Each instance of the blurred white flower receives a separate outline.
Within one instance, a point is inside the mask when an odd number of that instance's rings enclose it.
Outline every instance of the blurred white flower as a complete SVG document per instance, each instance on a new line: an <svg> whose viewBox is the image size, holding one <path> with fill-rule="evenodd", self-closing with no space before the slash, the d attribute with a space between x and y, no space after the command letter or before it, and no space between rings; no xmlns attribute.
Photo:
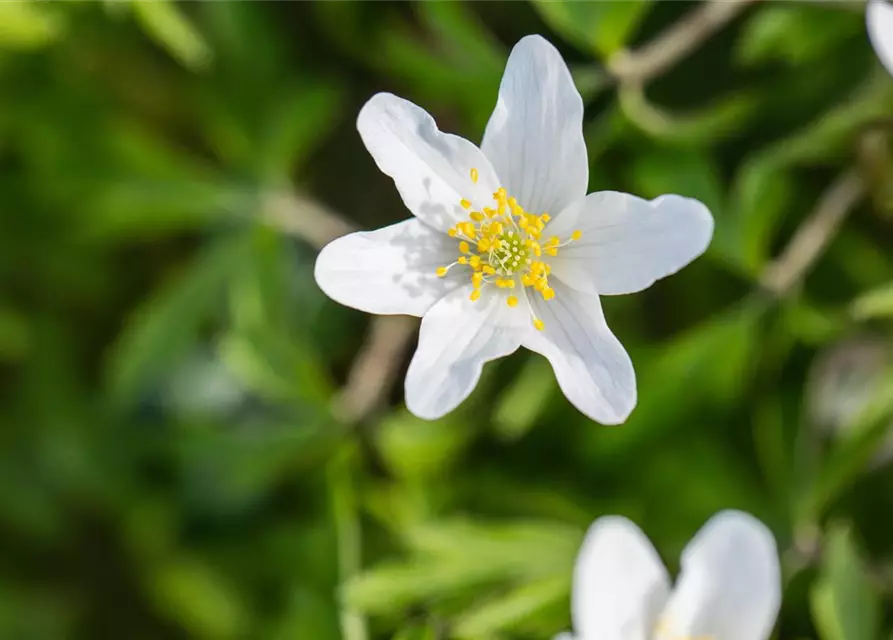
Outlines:
<svg viewBox="0 0 893 640"><path fill-rule="evenodd" d="M598 295L633 293L682 268L708 247L714 225L708 209L699 201L669 194L649 202L628 194L608 191L587 195L588 161L582 130L583 102L557 49L539 36L527 36L516 45L510 55L481 148L460 137L440 132L431 116L415 104L390 94L376 94L360 111L357 126L362 139L381 170L391 177L414 218L376 231L350 234L327 245L318 257L314 276L325 293L340 303L372 313L422 315L419 344L406 376L406 406L420 418L436 419L454 409L475 387L485 362L510 354L522 346L542 354L550 361L563 392L580 411L601 423L622 423L636 404L635 374L629 356L605 323Z"/></svg>
<svg viewBox="0 0 893 640"><path fill-rule="evenodd" d="M893 75L893 6L885 0L869 0L866 11L866 19L869 37L877 55L889 72Z"/></svg>
<svg viewBox="0 0 893 640"><path fill-rule="evenodd" d="M884 392L883 383L893 365L893 347L883 338L867 335L862 335L839 342L823 350L813 361L807 381L806 408L812 424L823 433L840 440L854 436L860 414L869 408L878 395ZM870 466L876 467L893 460L893 422L888 433L873 456Z"/></svg>
<svg viewBox="0 0 893 640"><path fill-rule="evenodd" d="M682 552L680 576L672 590L667 571L647 538L636 525L621 517L604 517L596 521L588 532L576 563L572 600L572 613L575 635L562 634L558 640L766 640L772 631L780 605L781 580L776 544L770 531L754 517L738 511L723 511L711 518Z"/></svg>

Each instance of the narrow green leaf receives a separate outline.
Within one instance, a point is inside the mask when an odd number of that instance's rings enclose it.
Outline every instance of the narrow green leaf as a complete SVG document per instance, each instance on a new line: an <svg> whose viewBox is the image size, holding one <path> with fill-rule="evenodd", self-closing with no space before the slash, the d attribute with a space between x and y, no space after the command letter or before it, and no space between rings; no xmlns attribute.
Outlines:
<svg viewBox="0 0 893 640"><path fill-rule="evenodd" d="M803 6L796 3L767 6L755 14L747 24L738 42L737 57L740 62L750 65L776 60L781 60L793 65L811 62L827 54L844 41L864 30L864 20L858 13L841 11L835 7Z"/></svg>
<svg viewBox="0 0 893 640"><path fill-rule="evenodd" d="M893 317L893 283L889 283L878 288L867 292L859 296L851 305L851 313L858 320L862 321L880 318L886 318Z"/></svg>
<svg viewBox="0 0 893 640"><path fill-rule="evenodd" d="M570 588L570 575L548 578L515 588L504 595L467 610L453 622L453 632L457 638L473 639L487 637L496 632L513 629L521 621L533 617L542 610L566 598Z"/></svg>
<svg viewBox="0 0 893 640"><path fill-rule="evenodd" d="M535 0L533 6L550 27L569 41L585 51L606 57L625 47L650 8L651 2L647 0L636 0L625 2L579 2L571 0Z"/></svg>
<svg viewBox="0 0 893 640"><path fill-rule="evenodd" d="M520 373L497 400L494 419L494 429L503 439L512 440L520 438L532 428L545 410L547 403L558 389L550 364L543 358L534 357L527 361Z"/></svg>
<svg viewBox="0 0 893 640"><path fill-rule="evenodd" d="M177 5L167 0L154 0L150 2L133 2L132 7L138 20L147 33L152 38L182 64L193 71L199 71L207 67L211 62L212 54L210 47Z"/></svg>
<svg viewBox="0 0 893 640"><path fill-rule="evenodd" d="M61 16L54 13L52 5L22 0L10 0L0 3L0 49L19 50L30 50L42 48L56 41L62 34L66 26Z"/></svg>
<svg viewBox="0 0 893 640"><path fill-rule="evenodd" d="M114 346L108 366L110 393L117 403L131 403L179 358L197 338L201 327L217 310L223 308L223 295L230 278L240 267L246 248L244 238L225 238L216 242L197 257L184 274L158 291L136 310Z"/></svg>
<svg viewBox="0 0 893 640"><path fill-rule="evenodd" d="M814 620L821 640L874 640L879 637L880 613L879 596L871 585L853 539L853 533L848 526L835 525L827 535L820 576L810 595L810 603Z"/></svg>

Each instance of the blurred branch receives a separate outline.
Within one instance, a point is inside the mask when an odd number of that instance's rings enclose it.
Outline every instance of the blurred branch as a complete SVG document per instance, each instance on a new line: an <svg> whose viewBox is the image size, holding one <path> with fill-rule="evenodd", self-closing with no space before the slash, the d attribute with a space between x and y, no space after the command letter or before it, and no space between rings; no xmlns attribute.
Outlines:
<svg viewBox="0 0 893 640"><path fill-rule="evenodd" d="M344 387L336 397L334 411L339 418L350 423L358 423L372 415L384 402L398 373L407 346L418 325L417 319L404 316L374 316L366 340L355 358ZM264 221L279 230L307 241L316 248L321 248L336 238L358 230L356 226L320 202L300 193L272 196L266 203Z"/></svg>
<svg viewBox="0 0 893 640"><path fill-rule="evenodd" d="M266 223L283 232L300 238L320 249L333 240L349 233L359 230L355 225L342 217L327 206L308 196L296 193L291 193L271 195L265 202L263 219Z"/></svg>
<svg viewBox="0 0 893 640"><path fill-rule="evenodd" d="M635 51L623 51L612 57L608 64L609 71L620 81L624 83L643 84L662 74L700 46L703 42L731 21L749 5L758 0L708 0L699 7L651 41Z"/></svg>
<svg viewBox="0 0 893 640"><path fill-rule="evenodd" d="M418 319L406 316L377 316L372 321L367 339L354 361L345 386L336 401L337 412L340 418L350 423L358 422L371 415L384 401L395 380L408 344L418 325Z"/></svg>
<svg viewBox="0 0 893 640"><path fill-rule="evenodd" d="M784 296L799 284L821 255L837 232L846 216L864 195L865 187L863 180L856 172L851 170L845 173L832 183L822 196L814 210L800 226L781 255L769 264L764 271L761 280L762 286L777 296Z"/></svg>

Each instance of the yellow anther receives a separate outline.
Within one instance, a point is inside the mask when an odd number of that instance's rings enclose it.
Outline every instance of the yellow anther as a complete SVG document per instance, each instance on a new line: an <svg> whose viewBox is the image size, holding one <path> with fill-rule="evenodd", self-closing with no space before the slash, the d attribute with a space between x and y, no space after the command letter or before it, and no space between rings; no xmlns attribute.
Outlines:
<svg viewBox="0 0 893 640"><path fill-rule="evenodd" d="M482 272L488 275L495 275L496 271L492 266L488 265L483 265L482 270Z"/></svg>
<svg viewBox="0 0 893 640"><path fill-rule="evenodd" d="M484 206L483 211L488 217L493 217L497 215L497 211L494 209L490 207L485 207Z"/></svg>
<svg viewBox="0 0 893 640"><path fill-rule="evenodd" d="M550 215L547 213L545 213L540 216L540 221L541 219L543 223L548 223L551 219Z"/></svg>
<svg viewBox="0 0 893 640"><path fill-rule="evenodd" d="M472 283L474 288L480 288L483 280L484 274L481 272L476 272L472 274Z"/></svg>
<svg viewBox="0 0 893 640"><path fill-rule="evenodd" d="M489 251L491 244L490 240L483 238L478 242L477 246L477 250L482 253Z"/></svg>
<svg viewBox="0 0 893 640"><path fill-rule="evenodd" d="M472 182L476 184L478 182L479 174L477 169L475 168L471 168L470 173L470 177Z"/></svg>
<svg viewBox="0 0 893 640"><path fill-rule="evenodd" d="M503 231L503 227L502 223L498 222L493 222L490 226L490 233L494 235L500 235Z"/></svg>
<svg viewBox="0 0 893 640"><path fill-rule="evenodd" d="M457 228L468 238L474 239L476 235L475 227L473 223L465 221L457 224Z"/></svg>
<svg viewBox="0 0 893 640"><path fill-rule="evenodd" d="M457 230L454 228L450 228L448 231L449 238L450 237L455 237L457 234Z"/></svg>
<svg viewBox="0 0 893 640"><path fill-rule="evenodd" d="M458 259L458 263L464 265L468 264L467 258L464 256L460 256Z"/></svg>
<svg viewBox="0 0 893 640"><path fill-rule="evenodd" d="M514 296L509 296L506 300L507 304L509 307L513 307L517 306L518 302L518 298Z"/></svg>
<svg viewBox="0 0 893 640"><path fill-rule="evenodd" d="M543 331L545 326L543 322L539 319L538 318L534 318L533 323L536 329L540 331Z"/></svg>
<svg viewBox="0 0 893 640"><path fill-rule="evenodd" d="M436 269L436 273L439 277L443 277L447 275L448 269L449 268L445 267L441 266Z"/></svg>
<svg viewBox="0 0 893 640"><path fill-rule="evenodd" d="M472 205L470 201L466 199L461 199L460 204L461 206L466 209L470 209Z"/></svg>
<svg viewBox="0 0 893 640"><path fill-rule="evenodd" d="M481 212L474 211L469 214L469 216L472 220L476 222L480 222L484 220L484 216Z"/></svg>
<svg viewBox="0 0 893 640"><path fill-rule="evenodd" d="M580 230L575 230L571 235L571 239L575 241L579 241L582 236L582 231Z"/></svg>
<svg viewBox="0 0 893 640"><path fill-rule="evenodd" d="M473 290L469 297L471 301L475 301L479 299L481 295L481 293L480 289L473 289Z"/></svg>
<svg viewBox="0 0 893 640"><path fill-rule="evenodd" d="M469 264L476 270L481 270L481 258L477 255L472 255L469 260Z"/></svg>
<svg viewBox="0 0 893 640"><path fill-rule="evenodd" d="M557 248L556 248L552 246L547 246L544 250L548 255L553 256L557 256L558 252Z"/></svg>
<svg viewBox="0 0 893 640"><path fill-rule="evenodd" d="M459 251L462 253L467 254L470 252L470 248L468 242L464 241L463 241L459 243Z"/></svg>
<svg viewBox="0 0 893 640"><path fill-rule="evenodd" d="M553 299L555 295L555 293L553 289L547 286L543 288L542 293L543 299L547 301Z"/></svg>

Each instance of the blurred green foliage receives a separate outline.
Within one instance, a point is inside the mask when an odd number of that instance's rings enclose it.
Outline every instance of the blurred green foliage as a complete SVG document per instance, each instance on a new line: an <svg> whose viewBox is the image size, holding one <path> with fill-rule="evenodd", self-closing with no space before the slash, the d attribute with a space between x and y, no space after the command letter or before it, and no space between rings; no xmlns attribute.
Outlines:
<svg viewBox="0 0 893 640"><path fill-rule="evenodd" d="M645 87L620 84L605 70L611 57L650 41L700 5L683 2L537 2L530 3L172 3L0 3L0 271L0 364L4 381L0 457L0 639L121 638L418 640L544 638L569 627L568 597L573 560L584 530L595 517L616 512L636 519L674 570L681 548L705 519L721 508L744 508L767 522L777 535L785 569L784 601L777 634L784 639L869 640L893 633L893 330L893 79L880 68L868 44L859 3L756 3ZM395 191L362 147L352 123L361 104L377 90L393 91L426 107L445 130L480 139L510 45L527 33L543 33L565 53L586 100L592 190L618 189L651 198L668 191L701 198L715 212L717 236L705 257L642 294L603 301L610 324L634 357L640 403L627 425L608 429L589 422L567 405L543 359L522 352L487 367L478 390L457 412L438 422L422 422L404 411L398 387L359 425L343 420L339 396L370 319L325 299L312 280L314 210L288 203L319 202L361 227L378 227L407 217ZM865 188L840 229L829 229L827 250L783 291L760 285L833 182L851 171Z"/></svg>

